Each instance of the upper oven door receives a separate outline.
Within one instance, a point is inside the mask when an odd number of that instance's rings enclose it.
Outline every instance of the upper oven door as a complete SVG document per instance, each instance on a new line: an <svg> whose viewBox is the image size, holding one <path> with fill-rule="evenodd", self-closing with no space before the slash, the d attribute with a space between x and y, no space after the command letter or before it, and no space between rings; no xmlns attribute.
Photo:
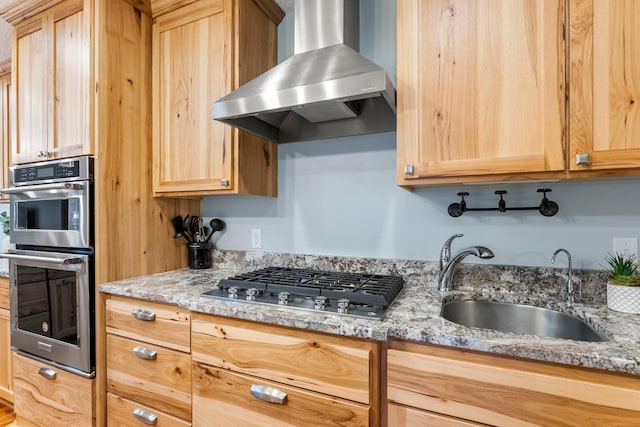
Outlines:
<svg viewBox="0 0 640 427"><path fill-rule="evenodd" d="M15 244L22 245L74 248L92 248L90 200L92 188L91 181L78 181L35 185L25 185L2 190L10 195L10 241Z"/></svg>

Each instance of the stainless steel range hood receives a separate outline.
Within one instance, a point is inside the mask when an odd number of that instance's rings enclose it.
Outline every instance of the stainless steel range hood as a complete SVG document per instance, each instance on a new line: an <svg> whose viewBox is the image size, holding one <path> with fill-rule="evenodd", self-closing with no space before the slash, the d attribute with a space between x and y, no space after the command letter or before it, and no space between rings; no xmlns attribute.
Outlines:
<svg viewBox="0 0 640 427"><path fill-rule="evenodd" d="M294 55L285 61L213 103L213 118L274 142L293 142L392 131L396 130L396 91L386 71L357 52L359 45L359 0L295 0L295 25Z"/></svg>

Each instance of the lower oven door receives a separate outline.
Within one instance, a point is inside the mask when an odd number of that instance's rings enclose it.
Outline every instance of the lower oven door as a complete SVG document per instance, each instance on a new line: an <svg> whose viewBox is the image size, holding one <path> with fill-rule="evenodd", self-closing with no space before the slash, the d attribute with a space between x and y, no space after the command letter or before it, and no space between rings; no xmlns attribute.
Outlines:
<svg viewBox="0 0 640 427"><path fill-rule="evenodd" d="M94 299L90 276L91 270L91 256L85 254L24 250L12 250L1 257L9 258L11 330L11 345L18 350L48 360L72 371L78 370L85 374L92 374L94 369L92 350L93 313Z"/></svg>

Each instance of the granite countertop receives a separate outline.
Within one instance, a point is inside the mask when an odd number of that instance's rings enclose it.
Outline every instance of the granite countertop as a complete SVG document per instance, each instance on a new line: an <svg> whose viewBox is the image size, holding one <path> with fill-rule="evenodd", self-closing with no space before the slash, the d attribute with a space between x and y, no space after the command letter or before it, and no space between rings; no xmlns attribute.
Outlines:
<svg viewBox="0 0 640 427"><path fill-rule="evenodd" d="M9 277L9 273L8 260L6 259L0 259L0 276L3 277Z"/></svg>
<svg viewBox="0 0 640 427"><path fill-rule="evenodd" d="M456 278L457 289L446 295L445 299L485 299L536 305L571 313L584 320L610 340L603 342L587 342L548 338L466 327L445 320L439 315L443 297L436 289L437 265L431 262L348 259L328 257L317 258L306 256L226 252L221 251L214 268L203 270L184 269L124 280L100 285L100 292L139 298L151 301L175 304L193 311L346 336L377 340L402 339L577 366L640 375L640 315L629 315L608 310L602 298L602 281L599 275L583 278L583 289L587 296L570 308L566 307L560 295L556 293L559 271L551 269L536 269L535 274L525 267L483 266L469 266L461 279ZM327 313L312 312L283 307L214 299L200 296L201 293L214 288L220 279L268 265L313 268L338 271L366 271L372 274L401 274L405 280L405 286L382 320L364 319ZM532 286L527 280L532 280L536 286Z"/></svg>

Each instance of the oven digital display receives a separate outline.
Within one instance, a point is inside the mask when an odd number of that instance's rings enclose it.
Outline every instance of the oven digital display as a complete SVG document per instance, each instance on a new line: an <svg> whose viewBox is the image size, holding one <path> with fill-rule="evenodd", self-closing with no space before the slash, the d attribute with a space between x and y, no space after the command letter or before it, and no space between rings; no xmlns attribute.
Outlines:
<svg viewBox="0 0 640 427"><path fill-rule="evenodd" d="M52 167L48 167L44 168L38 168L36 174L38 179L50 178L54 176L54 168Z"/></svg>

